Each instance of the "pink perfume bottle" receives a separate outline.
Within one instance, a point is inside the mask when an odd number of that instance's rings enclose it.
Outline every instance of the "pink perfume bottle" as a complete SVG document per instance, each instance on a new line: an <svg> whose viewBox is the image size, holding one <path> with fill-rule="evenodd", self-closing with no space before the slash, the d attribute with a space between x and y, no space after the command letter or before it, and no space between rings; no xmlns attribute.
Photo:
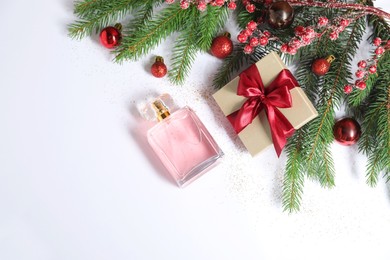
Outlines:
<svg viewBox="0 0 390 260"><path fill-rule="evenodd" d="M181 187L197 178L210 168L217 160L223 156L223 153L208 131L191 108L186 107L170 112L170 108L174 107L172 99L168 94L163 94L146 105L141 113L148 119L154 117L158 119L159 123L149 130L147 134L148 141L151 147L177 183Z"/></svg>

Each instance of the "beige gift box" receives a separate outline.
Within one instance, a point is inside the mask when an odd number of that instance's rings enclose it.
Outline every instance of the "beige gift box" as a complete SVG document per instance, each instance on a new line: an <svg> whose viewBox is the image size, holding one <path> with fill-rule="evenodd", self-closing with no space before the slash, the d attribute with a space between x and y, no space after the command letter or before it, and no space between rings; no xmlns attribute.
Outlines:
<svg viewBox="0 0 390 260"><path fill-rule="evenodd" d="M264 110L253 120L254 121L238 134L243 143L252 156L259 154L260 152L273 145L269 124L265 111ZM295 129L298 129L311 120L315 118L318 114L314 107L304 92L300 87L297 86L290 90L292 98L292 107L290 108L279 109L282 113L289 121ZM240 109L246 99L245 97L237 95L237 88L239 80L238 76L214 94L213 96L219 106L225 115L227 116ZM287 67L275 52L272 52L256 63L258 69L265 87L267 87L278 75L283 69L287 69Z"/></svg>

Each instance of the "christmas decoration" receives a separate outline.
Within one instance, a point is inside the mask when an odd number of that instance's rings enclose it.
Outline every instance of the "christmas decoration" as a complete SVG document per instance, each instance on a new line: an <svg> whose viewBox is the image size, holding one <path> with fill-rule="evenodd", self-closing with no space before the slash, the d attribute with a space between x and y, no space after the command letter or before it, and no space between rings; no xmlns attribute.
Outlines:
<svg viewBox="0 0 390 260"><path fill-rule="evenodd" d="M122 26L120 24L116 24L115 27L111 26L105 28L101 31L100 36L100 41L103 46L110 49L114 48L119 45L121 40L122 36L120 31Z"/></svg>
<svg viewBox="0 0 390 260"><path fill-rule="evenodd" d="M269 146L274 146L277 155L280 155L289 137L298 129L318 115L317 112L303 91L299 86L294 77L279 57L274 51L269 54L240 74L240 77L233 80L214 94L214 98L232 125L238 135L252 156L254 156L261 152ZM260 120L253 120L259 116ZM301 104L296 106L293 104Z"/></svg>
<svg viewBox="0 0 390 260"><path fill-rule="evenodd" d="M215 38L212 42L210 50L213 56L217 57L218 58L223 59L230 55L233 51L233 44L230 38L230 34L228 33L226 33L222 35Z"/></svg>
<svg viewBox="0 0 390 260"><path fill-rule="evenodd" d="M162 78L163 77L167 74L167 68L164 62L164 60L161 56L157 56L154 63L151 67L151 71L152 75L158 78Z"/></svg>
<svg viewBox="0 0 390 260"><path fill-rule="evenodd" d="M282 29L286 28L291 25L294 19L294 10L290 4L286 1L279 1L271 4L268 10L268 16L267 21L269 25L273 28L278 29Z"/></svg>
<svg viewBox="0 0 390 260"><path fill-rule="evenodd" d="M317 59L312 63L312 67L311 68L313 73L317 75L318 76L322 76L326 74L329 71L331 63L335 60L335 57L331 55L325 59L323 58Z"/></svg>
<svg viewBox="0 0 390 260"><path fill-rule="evenodd" d="M352 145L356 143L359 139L361 135L361 129L359 124L355 119L351 118L345 118L336 122L336 123L333 128L333 132L335 140L339 143L346 146Z"/></svg>
<svg viewBox="0 0 390 260"><path fill-rule="evenodd" d="M198 53L210 51L212 41L227 24L227 19L235 8L237 23L241 31L238 35L233 35L239 42L232 54L225 58L214 79L214 87L219 88L224 87L239 70L247 64L253 64L270 52L277 50L286 63L294 62L297 66L294 76L319 113L317 117L301 128L296 130L284 149L287 157L283 185L283 201L284 209L289 212L299 210L305 179L317 180L325 187L333 187L335 171L331 150L331 145L334 140L333 129L336 111L345 104L349 114L360 122L363 131L358 143L359 151L367 156L366 176L368 185L374 186L382 175L390 181L390 131L386 131L390 126L390 98L390 27L386 20L390 20L389 10L382 10L375 7L372 0L357 0L353 1L335 0L330 1L310 0L285 0L293 8L276 8L287 16L277 17L270 9L276 2L269 0L153 0L140 1L126 0L106 1L82 0L76 2L74 11L79 20L69 26L69 33L71 37L79 39L99 31L116 21L130 20L121 41L114 51L116 62L140 60L171 34L177 33L176 40L172 47L172 54L169 78L174 84L182 84L187 76ZM333 62L331 70L319 79L312 71L312 62L319 57L327 57L331 52L337 59ZM359 51L359 44L367 41L373 42L372 49L368 52ZM367 55L353 72L356 53ZM270 18L280 19L287 24L272 27ZM371 33L367 40L366 31ZM291 24L287 25L292 15ZM281 30L279 26L287 28Z"/></svg>

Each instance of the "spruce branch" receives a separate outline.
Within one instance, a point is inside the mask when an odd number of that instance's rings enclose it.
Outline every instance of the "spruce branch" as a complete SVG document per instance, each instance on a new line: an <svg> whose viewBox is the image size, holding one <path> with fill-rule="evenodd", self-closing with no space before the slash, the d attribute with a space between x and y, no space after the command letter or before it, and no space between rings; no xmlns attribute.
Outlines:
<svg viewBox="0 0 390 260"><path fill-rule="evenodd" d="M188 17L187 23L176 41L175 45L173 49L172 68L169 72L169 76L172 82L176 84L181 84L190 71L192 63L194 62L198 48L196 44L197 34L197 30L199 26L199 18L200 14L194 5L190 7L191 11Z"/></svg>
<svg viewBox="0 0 390 260"><path fill-rule="evenodd" d="M187 18L191 12L191 8L187 9L183 9L178 5L171 5L162 10L156 18L150 21L146 21L144 26L141 27L133 33L131 37L125 37L123 40L121 45L117 48L115 52L118 55L114 58L117 62L121 62L125 60L137 60L142 56L150 52L151 49L155 47L164 39L176 31L180 31L186 23Z"/></svg>
<svg viewBox="0 0 390 260"><path fill-rule="evenodd" d="M200 50L205 51L209 51L212 41L215 36L221 29L224 25L229 15L227 7L218 7L209 5L206 12L201 17L200 22L198 28L194 28L199 31L198 32L197 44Z"/></svg>
<svg viewBox="0 0 390 260"><path fill-rule="evenodd" d="M129 13L134 9L140 6L140 1L132 0L115 0L111 1L97 0L87 0L80 2L76 2L75 7L75 13L80 19L76 21L68 26L68 32L70 37L77 39L81 39L86 36L90 35L95 32L97 32L103 28L122 19L125 15Z"/></svg>
<svg viewBox="0 0 390 260"><path fill-rule="evenodd" d="M288 154L285 171L283 183L283 192L282 198L284 211L286 211L290 213L294 212L299 211L301 199L303 191L304 181L304 174L305 164L302 159L302 155L304 152L303 141L307 133L307 128L303 127L295 132L293 136L289 140L286 146L286 153Z"/></svg>
<svg viewBox="0 0 390 260"><path fill-rule="evenodd" d="M344 69L350 67L350 63L358 48L357 44L361 40L365 27L364 19L361 18L354 23L351 30L346 30L349 34L332 43L327 46L333 51L335 50L342 55L334 62L334 67L338 69L334 72L329 72L324 78L324 84L320 92L317 107L320 116L313 120L309 125L309 139L312 140L308 154L306 159L309 176L317 176L322 186L331 187L334 185L334 172L333 161L329 151L333 138L332 132L335 116L334 110L340 106L343 95L343 87L351 76L349 70ZM343 46L342 42L346 42L345 47ZM341 45L345 48L340 48Z"/></svg>

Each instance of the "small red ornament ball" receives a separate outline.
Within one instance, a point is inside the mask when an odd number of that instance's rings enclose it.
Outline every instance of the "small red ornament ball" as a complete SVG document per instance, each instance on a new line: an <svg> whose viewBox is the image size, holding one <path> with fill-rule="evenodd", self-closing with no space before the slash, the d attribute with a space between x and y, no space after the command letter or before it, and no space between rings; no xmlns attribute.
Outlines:
<svg viewBox="0 0 390 260"><path fill-rule="evenodd" d="M355 119L351 118L345 118L336 122L336 123L333 128L333 132L335 140L342 145L349 146L355 144L359 139L361 135L361 128L359 124Z"/></svg>
<svg viewBox="0 0 390 260"><path fill-rule="evenodd" d="M100 36L100 41L103 46L109 49L111 49L119 45L120 42L122 37L120 30L120 25L116 25L115 27L111 26L105 28L101 31Z"/></svg>
<svg viewBox="0 0 390 260"><path fill-rule="evenodd" d="M151 71L152 75L158 78L160 78L164 77L167 73L167 68L165 64L164 65L164 60L161 56L157 56L155 60L155 62L151 67Z"/></svg>
<svg viewBox="0 0 390 260"><path fill-rule="evenodd" d="M314 60L314 61L311 68L312 72L318 76L322 76L326 74L329 71L331 63L335 60L334 56L330 56L325 59L326 58L321 58Z"/></svg>
<svg viewBox="0 0 390 260"><path fill-rule="evenodd" d="M210 51L212 55L218 58L223 59L229 56L233 51L233 44L229 33L226 33L213 39L211 46Z"/></svg>

